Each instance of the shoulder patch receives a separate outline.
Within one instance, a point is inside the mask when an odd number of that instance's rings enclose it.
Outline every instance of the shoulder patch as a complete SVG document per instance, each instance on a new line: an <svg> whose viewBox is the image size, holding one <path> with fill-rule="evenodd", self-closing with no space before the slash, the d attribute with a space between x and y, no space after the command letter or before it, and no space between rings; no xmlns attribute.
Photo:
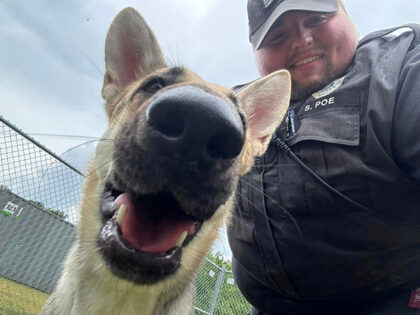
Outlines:
<svg viewBox="0 0 420 315"><path fill-rule="evenodd" d="M316 99L322 98L338 89L342 84L344 79L344 76L340 78L333 81L326 86L322 89L312 94L312 96Z"/></svg>

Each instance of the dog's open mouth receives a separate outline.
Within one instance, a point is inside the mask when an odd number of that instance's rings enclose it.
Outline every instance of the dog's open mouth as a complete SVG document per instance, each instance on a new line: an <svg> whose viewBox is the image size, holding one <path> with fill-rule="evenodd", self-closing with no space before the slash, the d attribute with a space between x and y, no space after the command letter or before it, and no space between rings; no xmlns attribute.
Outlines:
<svg viewBox="0 0 420 315"><path fill-rule="evenodd" d="M148 195L140 195L114 190L111 184L107 184L101 200L100 210L103 223L98 239L99 248L107 264L111 268L112 272L118 276L137 283L152 283L175 272L180 265L182 250L194 237L200 229L202 222L185 213L177 201L170 192L164 192Z"/></svg>

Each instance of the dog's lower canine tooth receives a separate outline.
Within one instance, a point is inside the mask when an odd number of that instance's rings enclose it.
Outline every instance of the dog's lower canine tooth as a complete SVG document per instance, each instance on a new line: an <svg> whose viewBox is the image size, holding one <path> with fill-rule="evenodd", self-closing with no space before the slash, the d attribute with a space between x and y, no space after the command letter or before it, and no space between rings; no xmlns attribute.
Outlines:
<svg viewBox="0 0 420 315"><path fill-rule="evenodd" d="M126 207L123 203L119 208L116 220L119 226L121 226L123 221L124 216L126 211Z"/></svg>
<svg viewBox="0 0 420 315"><path fill-rule="evenodd" d="M181 247L187 236L187 231L183 231L185 232L182 232L180 236L174 246L177 247Z"/></svg>

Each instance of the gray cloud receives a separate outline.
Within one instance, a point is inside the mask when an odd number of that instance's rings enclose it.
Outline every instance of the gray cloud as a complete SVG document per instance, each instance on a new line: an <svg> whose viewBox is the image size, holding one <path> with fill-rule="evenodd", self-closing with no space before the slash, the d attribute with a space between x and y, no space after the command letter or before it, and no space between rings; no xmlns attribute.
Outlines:
<svg viewBox="0 0 420 315"><path fill-rule="evenodd" d="M26 131L36 133L76 134L99 137L105 128L106 118L102 106L103 102L100 93L104 69L103 52L106 33L113 18L123 7L134 6L146 19L156 34L169 63L186 65L207 80L228 86L252 80L258 76L247 36L246 1L196 0L171 1L167 0L143 1L116 0L112 1L89 0L83 1L7 0L0 2L0 113ZM362 35L380 28L416 21L420 6L420 1L406 0L395 1L387 0L346 0L347 10L357 24ZM38 138L60 154L78 142L44 138Z"/></svg>
<svg viewBox="0 0 420 315"><path fill-rule="evenodd" d="M156 34L168 62L188 66L205 79L228 87L255 79L258 75L254 63L251 47L248 42L245 0L156 0L152 1L140 0L89 0L81 1L71 0L61 1L39 0L2 0L0 6L0 114L25 131L33 133L66 134L100 137L107 123L100 91L104 70L104 43L109 25L116 14L125 6L134 6L144 17ZM420 9L420 1L416 0L344 0L349 14L354 20L362 35L374 30L410 22L417 22ZM41 142L59 154L82 142L57 138L37 137ZM81 146L78 153L76 149L65 154L67 158L72 159L81 169L92 147Z"/></svg>

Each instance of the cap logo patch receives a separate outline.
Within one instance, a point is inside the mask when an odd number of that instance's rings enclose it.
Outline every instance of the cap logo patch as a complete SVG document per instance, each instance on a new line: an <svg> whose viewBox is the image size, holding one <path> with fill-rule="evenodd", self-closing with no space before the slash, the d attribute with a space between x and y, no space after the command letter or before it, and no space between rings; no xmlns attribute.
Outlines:
<svg viewBox="0 0 420 315"><path fill-rule="evenodd" d="M266 9L275 1L273 0L263 0L263 4L265 9Z"/></svg>

